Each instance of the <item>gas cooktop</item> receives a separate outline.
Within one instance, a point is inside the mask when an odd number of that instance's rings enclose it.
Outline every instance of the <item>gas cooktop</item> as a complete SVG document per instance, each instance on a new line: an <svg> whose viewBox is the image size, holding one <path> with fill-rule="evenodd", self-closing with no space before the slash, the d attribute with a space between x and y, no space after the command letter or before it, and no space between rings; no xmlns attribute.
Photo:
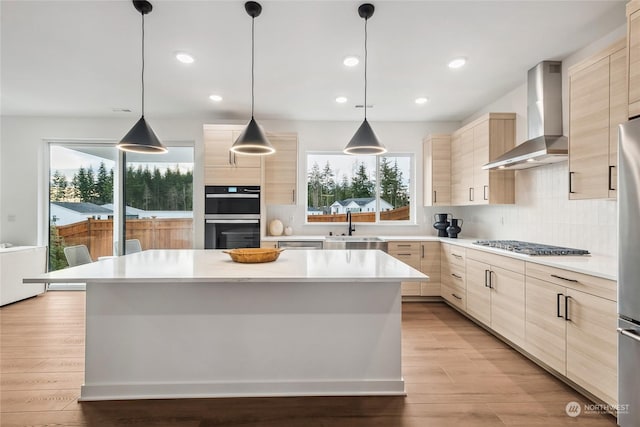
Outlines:
<svg viewBox="0 0 640 427"><path fill-rule="evenodd" d="M589 251L578 249L562 247L512 240L479 240L472 243L477 245L501 249L523 254L536 256L547 255L555 256L562 255L588 255Z"/></svg>

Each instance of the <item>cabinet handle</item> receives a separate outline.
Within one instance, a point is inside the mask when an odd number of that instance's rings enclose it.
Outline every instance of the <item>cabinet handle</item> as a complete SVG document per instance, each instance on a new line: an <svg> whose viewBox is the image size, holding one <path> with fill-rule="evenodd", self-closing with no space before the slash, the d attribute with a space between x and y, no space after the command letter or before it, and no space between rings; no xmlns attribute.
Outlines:
<svg viewBox="0 0 640 427"><path fill-rule="evenodd" d="M424 260L425 256L425 247L423 243L421 246L421 256Z"/></svg>
<svg viewBox="0 0 640 427"><path fill-rule="evenodd" d="M452 276L460 280L462 279L462 276L458 275L454 273L451 273Z"/></svg>
<svg viewBox="0 0 640 427"><path fill-rule="evenodd" d="M487 286L491 289L493 289L493 271L491 270L489 270L489 286Z"/></svg>
<svg viewBox="0 0 640 427"><path fill-rule="evenodd" d="M487 269L485 269L485 281L484 285L485 287L489 287L488 277L487 277L489 272L491 271Z"/></svg>
<svg viewBox="0 0 640 427"><path fill-rule="evenodd" d="M615 191L616 189L612 187L612 170L617 166L611 165L609 166L608 177L608 190Z"/></svg>
<svg viewBox="0 0 640 427"><path fill-rule="evenodd" d="M233 166L237 166L237 162L236 164L237 157L235 152L234 152L232 157L233 159Z"/></svg>
<svg viewBox="0 0 640 427"><path fill-rule="evenodd" d="M469 188L469 201L473 201L473 196L472 191L473 193L473 188Z"/></svg>
<svg viewBox="0 0 640 427"><path fill-rule="evenodd" d="M405 256L409 257L413 254L407 253L398 253L397 256Z"/></svg>
<svg viewBox="0 0 640 427"><path fill-rule="evenodd" d="M292 191L292 202L296 203L294 202L296 202L295 193L296 190L294 188Z"/></svg>
<svg viewBox="0 0 640 427"><path fill-rule="evenodd" d="M560 311L560 301L563 296L565 296L561 293L558 293L557 296L557 317L559 318L563 318L563 317Z"/></svg>
<svg viewBox="0 0 640 427"><path fill-rule="evenodd" d="M571 194L575 193L572 189L572 180L573 174L576 172L569 172L569 193Z"/></svg>
<svg viewBox="0 0 640 427"><path fill-rule="evenodd" d="M457 299L460 300L462 300L462 298L453 293L451 295Z"/></svg>
<svg viewBox="0 0 640 427"><path fill-rule="evenodd" d="M573 279L571 279L560 276L553 274L552 274L549 276L556 278L567 281L577 283L578 281L579 280Z"/></svg>
<svg viewBox="0 0 640 427"><path fill-rule="evenodd" d="M408 248L412 246L409 244L397 244L397 247L404 247Z"/></svg>
<svg viewBox="0 0 640 427"><path fill-rule="evenodd" d="M565 296L565 320L567 321L571 321L570 317L569 316L569 300L572 298L569 296Z"/></svg>
<svg viewBox="0 0 640 427"><path fill-rule="evenodd" d="M462 256L454 253L451 253L451 255L457 258L460 258L461 260Z"/></svg>
<svg viewBox="0 0 640 427"><path fill-rule="evenodd" d="M228 155L228 161L229 165L233 165L232 158L232 154L233 154L231 150L229 150Z"/></svg>
<svg viewBox="0 0 640 427"><path fill-rule="evenodd" d="M483 198L484 200L488 200L487 194L488 186L489 185L484 185L483 188Z"/></svg>
<svg viewBox="0 0 640 427"><path fill-rule="evenodd" d="M435 204L437 201L437 193L435 189L433 192L433 203Z"/></svg>

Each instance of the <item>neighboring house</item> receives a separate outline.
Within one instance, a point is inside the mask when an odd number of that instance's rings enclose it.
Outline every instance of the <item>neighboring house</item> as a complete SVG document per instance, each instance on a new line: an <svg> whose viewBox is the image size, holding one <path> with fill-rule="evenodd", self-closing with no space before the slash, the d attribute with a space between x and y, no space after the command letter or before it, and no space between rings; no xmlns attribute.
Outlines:
<svg viewBox="0 0 640 427"><path fill-rule="evenodd" d="M349 212L376 212L376 200L373 196L369 198L351 198L335 202L330 206L331 214L343 214ZM380 203L380 211L385 211L393 209L393 206L381 198Z"/></svg>
<svg viewBox="0 0 640 427"><path fill-rule="evenodd" d="M113 215L113 210L92 203L84 202L51 202L50 207L50 217L52 222L59 226L85 221L87 218L102 219L107 219Z"/></svg>
<svg viewBox="0 0 640 427"><path fill-rule="evenodd" d="M323 215L324 213L325 212L321 209L310 207L307 210L307 216L312 215Z"/></svg>
<svg viewBox="0 0 640 427"><path fill-rule="evenodd" d="M173 218L193 218L193 211L148 211L128 206L126 208L127 217L130 218ZM106 204L102 206L113 210L113 204Z"/></svg>

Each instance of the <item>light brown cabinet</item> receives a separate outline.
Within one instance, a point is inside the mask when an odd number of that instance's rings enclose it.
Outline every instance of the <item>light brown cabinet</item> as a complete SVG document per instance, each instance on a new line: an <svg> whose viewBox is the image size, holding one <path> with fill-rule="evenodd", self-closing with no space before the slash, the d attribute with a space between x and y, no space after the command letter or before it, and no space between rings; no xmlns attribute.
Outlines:
<svg viewBox="0 0 640 427"><path fill-rule="evenodd" d="M203 125L203 135L205 158L205 171L204 175L205 185L261 185L261 167L262 161L260 156L241 155L234 153L229 150L244 128L244 126L236 125Z"/></svg>
<svg viewBox="0 0 640 427"><path fill-rule="evenodd" d="M466 257L467 312L505 338L521 347L524 343L525 337L525 295L524 262L516 259L474 250L466 250Z"/></svg>
<svg viewBox="0 0 640 427"><path fill-rule="evenodd" d="M627 60L626 62L628 94L628 117L633 118L640 115L640 0L633 0L626 4L627 26Z"/></svg>
<svg viewBox="0 0 640 427"><path fill-rule="evenodd" d="M627 120L625 72L626 62L625 41L621 40L603 51L572 67L569 71L570 96L569 119L569 199L581 199L616 198L617 164L617 149L618 125Z"/></svg>
<svg viewBox="0 0 640 427"><path fill-rule="evenodd" d="M436 241L425 241L420 243L421 249L421 254L420 271L430 277L428 282L421 282L420 296L440 296L441 280L441 259L440 242Z"/></svg>
<svg viewBox="0 0 640 427"><path fill-rule="evenodd" d="M388 243L388 254L410 266L420 271L421 267L421 245L419 241L393 241ZM402 282L402 296L421 296L421 282Z"/></svg>
<svg viewBox="0 0 640 427"><path fill-rule="evenodd" d="M298 171L297 167L298 157L298 141L296 133L267 133L267 137L277 151L273 154L265 157L265 188L263 193L266 205L294 205L297 201L297 175Z"/></svg>
<svg viewBox="0 0 640 427"><path fill-rule="evenodd" d="M430 135L423 141L423 162L424 184L423 201L424 206L447 206L451 205L451 135Z"/></svg>
<svg viewBox="0 0 640 427"><path fill-rule="evenodd" d="M526 263L526 295L525 350L557 372L565 376L599 398L612 405L617 404L617 305L615 299L616 284L612 281L555 268L530 263Z"/></svg>
<svg viewBox="0 0 640 427"><path fill-rule="evenodd" d="M453 205L498 204L509 204L515 202L515 176L514 171L484 170L482 166L512 148L515 143L515 113L490 113L454 132L451 141L451 200Z"/></svg>
<svg viewBox="0 0 640 427"><path fill-rule="evenodd" d="M454 245L441 243L441 296L452 305L465 312L467 308L465 260L465 249Z"/></svg>

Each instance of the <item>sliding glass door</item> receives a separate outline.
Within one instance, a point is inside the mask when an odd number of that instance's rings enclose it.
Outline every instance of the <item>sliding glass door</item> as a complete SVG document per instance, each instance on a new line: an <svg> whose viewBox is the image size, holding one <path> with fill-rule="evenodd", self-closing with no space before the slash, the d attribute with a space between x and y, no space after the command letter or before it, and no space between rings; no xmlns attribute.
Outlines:
<svg viewBox="0 0 640 427"><path fill-rule="evenodd" d="M193 247L193 174L194 156L193 144L167 144L170 152L160 155L128 153L124 156L115 148L115 143L49 143L49 271L61 269L78 262L64 252L66 247L84 245L88 250L89 263L103 258L139 250L156 249L184 249ZM126 217L124 228L127 242L120 254L118 249L121 208L125 206ZM124 187L124 203L118 200L118 188Z"/></svg>

